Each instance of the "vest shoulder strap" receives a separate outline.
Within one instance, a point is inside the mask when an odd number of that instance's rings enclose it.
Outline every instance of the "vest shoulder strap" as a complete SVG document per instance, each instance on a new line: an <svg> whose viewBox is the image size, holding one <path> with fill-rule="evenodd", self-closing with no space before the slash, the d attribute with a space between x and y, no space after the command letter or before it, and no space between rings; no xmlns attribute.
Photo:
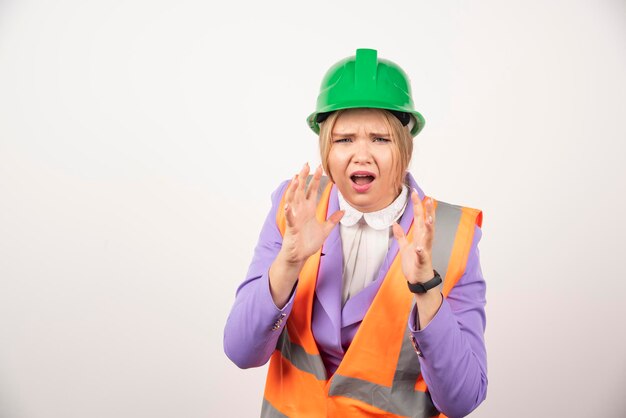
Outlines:
<svg viewBox="0 0 626 418"><path fill-rule="evenodd" d="M482 225L482 211L441 201L436 201L435 216L435 234L432 253L433 266L439 273L444 280L442 293L446 296L458 281L464 272L474 236L475 228Z"/></svg>

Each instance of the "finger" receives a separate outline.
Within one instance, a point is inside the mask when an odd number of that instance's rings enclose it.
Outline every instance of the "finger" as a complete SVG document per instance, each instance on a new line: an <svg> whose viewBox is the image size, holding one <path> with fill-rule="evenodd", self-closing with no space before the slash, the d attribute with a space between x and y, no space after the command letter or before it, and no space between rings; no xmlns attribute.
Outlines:
<svg viewBox="0 0 626 418"><path fill-rule="evenodd" d="M340 210L335 212L326 220L326 221L323 226L324 235L324 239L326 239L332 230L340 221L344 215L346 211Z"/></svg>
<svg viewBox="0 0 626 418"><path fill-rule="evenodd" d="M432 223L434 226L435 222L435 217L436 213L435 208L435 202L432 197L427 198L430 200L430 212L428 213L430 216L432 220Z"/></svg>
<svg viewBox="0 0 626 418"><path fill-rule="evenodd" d="M315 171L313 178L310 184L306 193L306 199L310 199L312 197L310 196L315 196L317 195L320 182L322 175L322 168L320 164Z"/></svg>
<svg viewBox="0 0 626 418"><path fill-rule="evenodd" d="M295 216L291 206L287 203L285 206L285 214L286 222L289 227L293 227L295 224Z"/></svg>
<svg viewBox="0 0 626 418"><path fill-rule="evenodd" d="M424 209L422 203L416 190L414 189L411 194L411 198L413 206L414 212L414 218L416 218L419 216L423 221L424 215Z"/></svg>
<svg viewBox="0 0 626 418"><path fill-rule="evenodd" d="M428 197L426 200L425 209L425 222L424 245L429 251L432 247L434 236L434 224L435 218L434 203L432 198Z"/></svg>
<svg viewBox="0 0 626 418"><path fill-rule="evenodd" d="M398 223L394 223L392 227L393 233L395 238L398 242L401 250L402 250L409 244L407 239L402 228Z"/></svg>
<svg viewBox="0 0 626 418"><path fill-rule="evenodd" d="M304 164L298 175L299 184L296 193L295 197L299 200L303 198L306 184L306 180L309 172L309 167L308 162Z"/></svg>
<svg viewBox="0 0 626 418"><path fill-rule="evenodd" d="M295 192L297 188L298 181L298 177L299 176L295 175L290 182L287 188L285 195L285 200L286 204L290 204L293 200Z"/></svg>
<svg viewBox="0 0 626 418"><path fill-rule="evenodd" d="M422 244L420 239L423 235L425 230L424 219L424 209L422 203L416 190L414 189L411 195L411 199L413 204L414 216L414 225L413 242L416 246Z"/></svg>

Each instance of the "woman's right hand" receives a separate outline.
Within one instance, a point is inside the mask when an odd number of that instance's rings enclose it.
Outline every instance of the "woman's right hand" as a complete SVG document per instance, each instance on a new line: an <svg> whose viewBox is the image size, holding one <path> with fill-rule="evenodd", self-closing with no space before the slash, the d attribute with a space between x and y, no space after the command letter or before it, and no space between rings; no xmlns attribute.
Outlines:
<svg viewBox="0 0 626 418"><path fill-rule="evenodd" d="M286 220L286 227L281 250L282 259L286 262L301 267L307 259L321 248L325 240L343 216L344 211L336 211L325 222L319 222L316 216L318 189L322 175L322 167L318 165L308 188L306 188L306 180L310 170L307 162L301 170L292 180L286 191L284 208Z"/></svg>
<svg viewBox="0 0 626 418"><path fill-rule="evenodd" d="M303 266L307 259L321 248L327 237L343 216L344 212L340 211L334 212L325 222L319 222L316 217L317 199L317 194L322 173L321 165L317 168L309 187L305 191L306 181L309 171L308 162L291 182L286 190L284 207L286 220L286 226L281 249L269 270L269 282L271 295L276 306L281 309L286 305Z"/></svg>

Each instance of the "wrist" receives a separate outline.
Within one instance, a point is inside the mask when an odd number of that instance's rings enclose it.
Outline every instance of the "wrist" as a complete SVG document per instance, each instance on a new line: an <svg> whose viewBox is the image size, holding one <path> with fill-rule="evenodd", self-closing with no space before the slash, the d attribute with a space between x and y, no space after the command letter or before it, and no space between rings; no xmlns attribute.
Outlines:
<svg viewBox="0 0 626 418"><path fill-rule="evenodd" d="M419 272L414 276L406 278L408 282L412 284L421 283L427 282L428 281L434 277L435 277L435 272L433 268L429 268L431 269L425 269Z"/></svg>
<svg viewBox="0 0 626 418"><path fill-rule="evenodd" d="M283 270L292 272L295 271L297 276L303 267L306 260L302 260L297 258L293 256L283 249L281 249L278 254L274 262L277 263L281 266Z"/></svg>
<svg viewBox="0 0 626 418"><path fill-rule="evenodd" d="M419 306L425 303L431 304L429 303L435 304L440 303L443 297L442 292L438 289L433 289L423 293L414 293L415 298Z"/></svg>
<svg viewBox="0 0 626 418"><path fill-rule="evenodd" d="M303 264L297 263L291 263L285 260L281 254L279 253L269 269L269 281L270 293L275 304L280 309L282 309L288 301L300 274Z"/></svg>
<svg viewBox="0 0 626 418"><path fill-rule="evenodd" d="M436 270L433 270L433 275L428 279L424 281L413 282L413 283L407 280L407 284L411 292L415 294L422 295L428 293L432 289L436 289L442 282L442 278ZM429 293L434 293L433 291Z"/></svg>

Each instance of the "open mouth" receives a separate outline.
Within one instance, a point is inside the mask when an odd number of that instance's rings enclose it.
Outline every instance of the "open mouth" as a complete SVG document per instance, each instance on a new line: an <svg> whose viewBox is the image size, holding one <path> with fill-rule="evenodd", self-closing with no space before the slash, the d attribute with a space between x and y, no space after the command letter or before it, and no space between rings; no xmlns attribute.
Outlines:
<svg viewBox="0 0 626 418"><path fill-rule="evenodd" d="M354 172L350 177L351 181L355 184L360 186L365 185L367 185L373 182L376 176L372 173L366 172Z"/></svg>

